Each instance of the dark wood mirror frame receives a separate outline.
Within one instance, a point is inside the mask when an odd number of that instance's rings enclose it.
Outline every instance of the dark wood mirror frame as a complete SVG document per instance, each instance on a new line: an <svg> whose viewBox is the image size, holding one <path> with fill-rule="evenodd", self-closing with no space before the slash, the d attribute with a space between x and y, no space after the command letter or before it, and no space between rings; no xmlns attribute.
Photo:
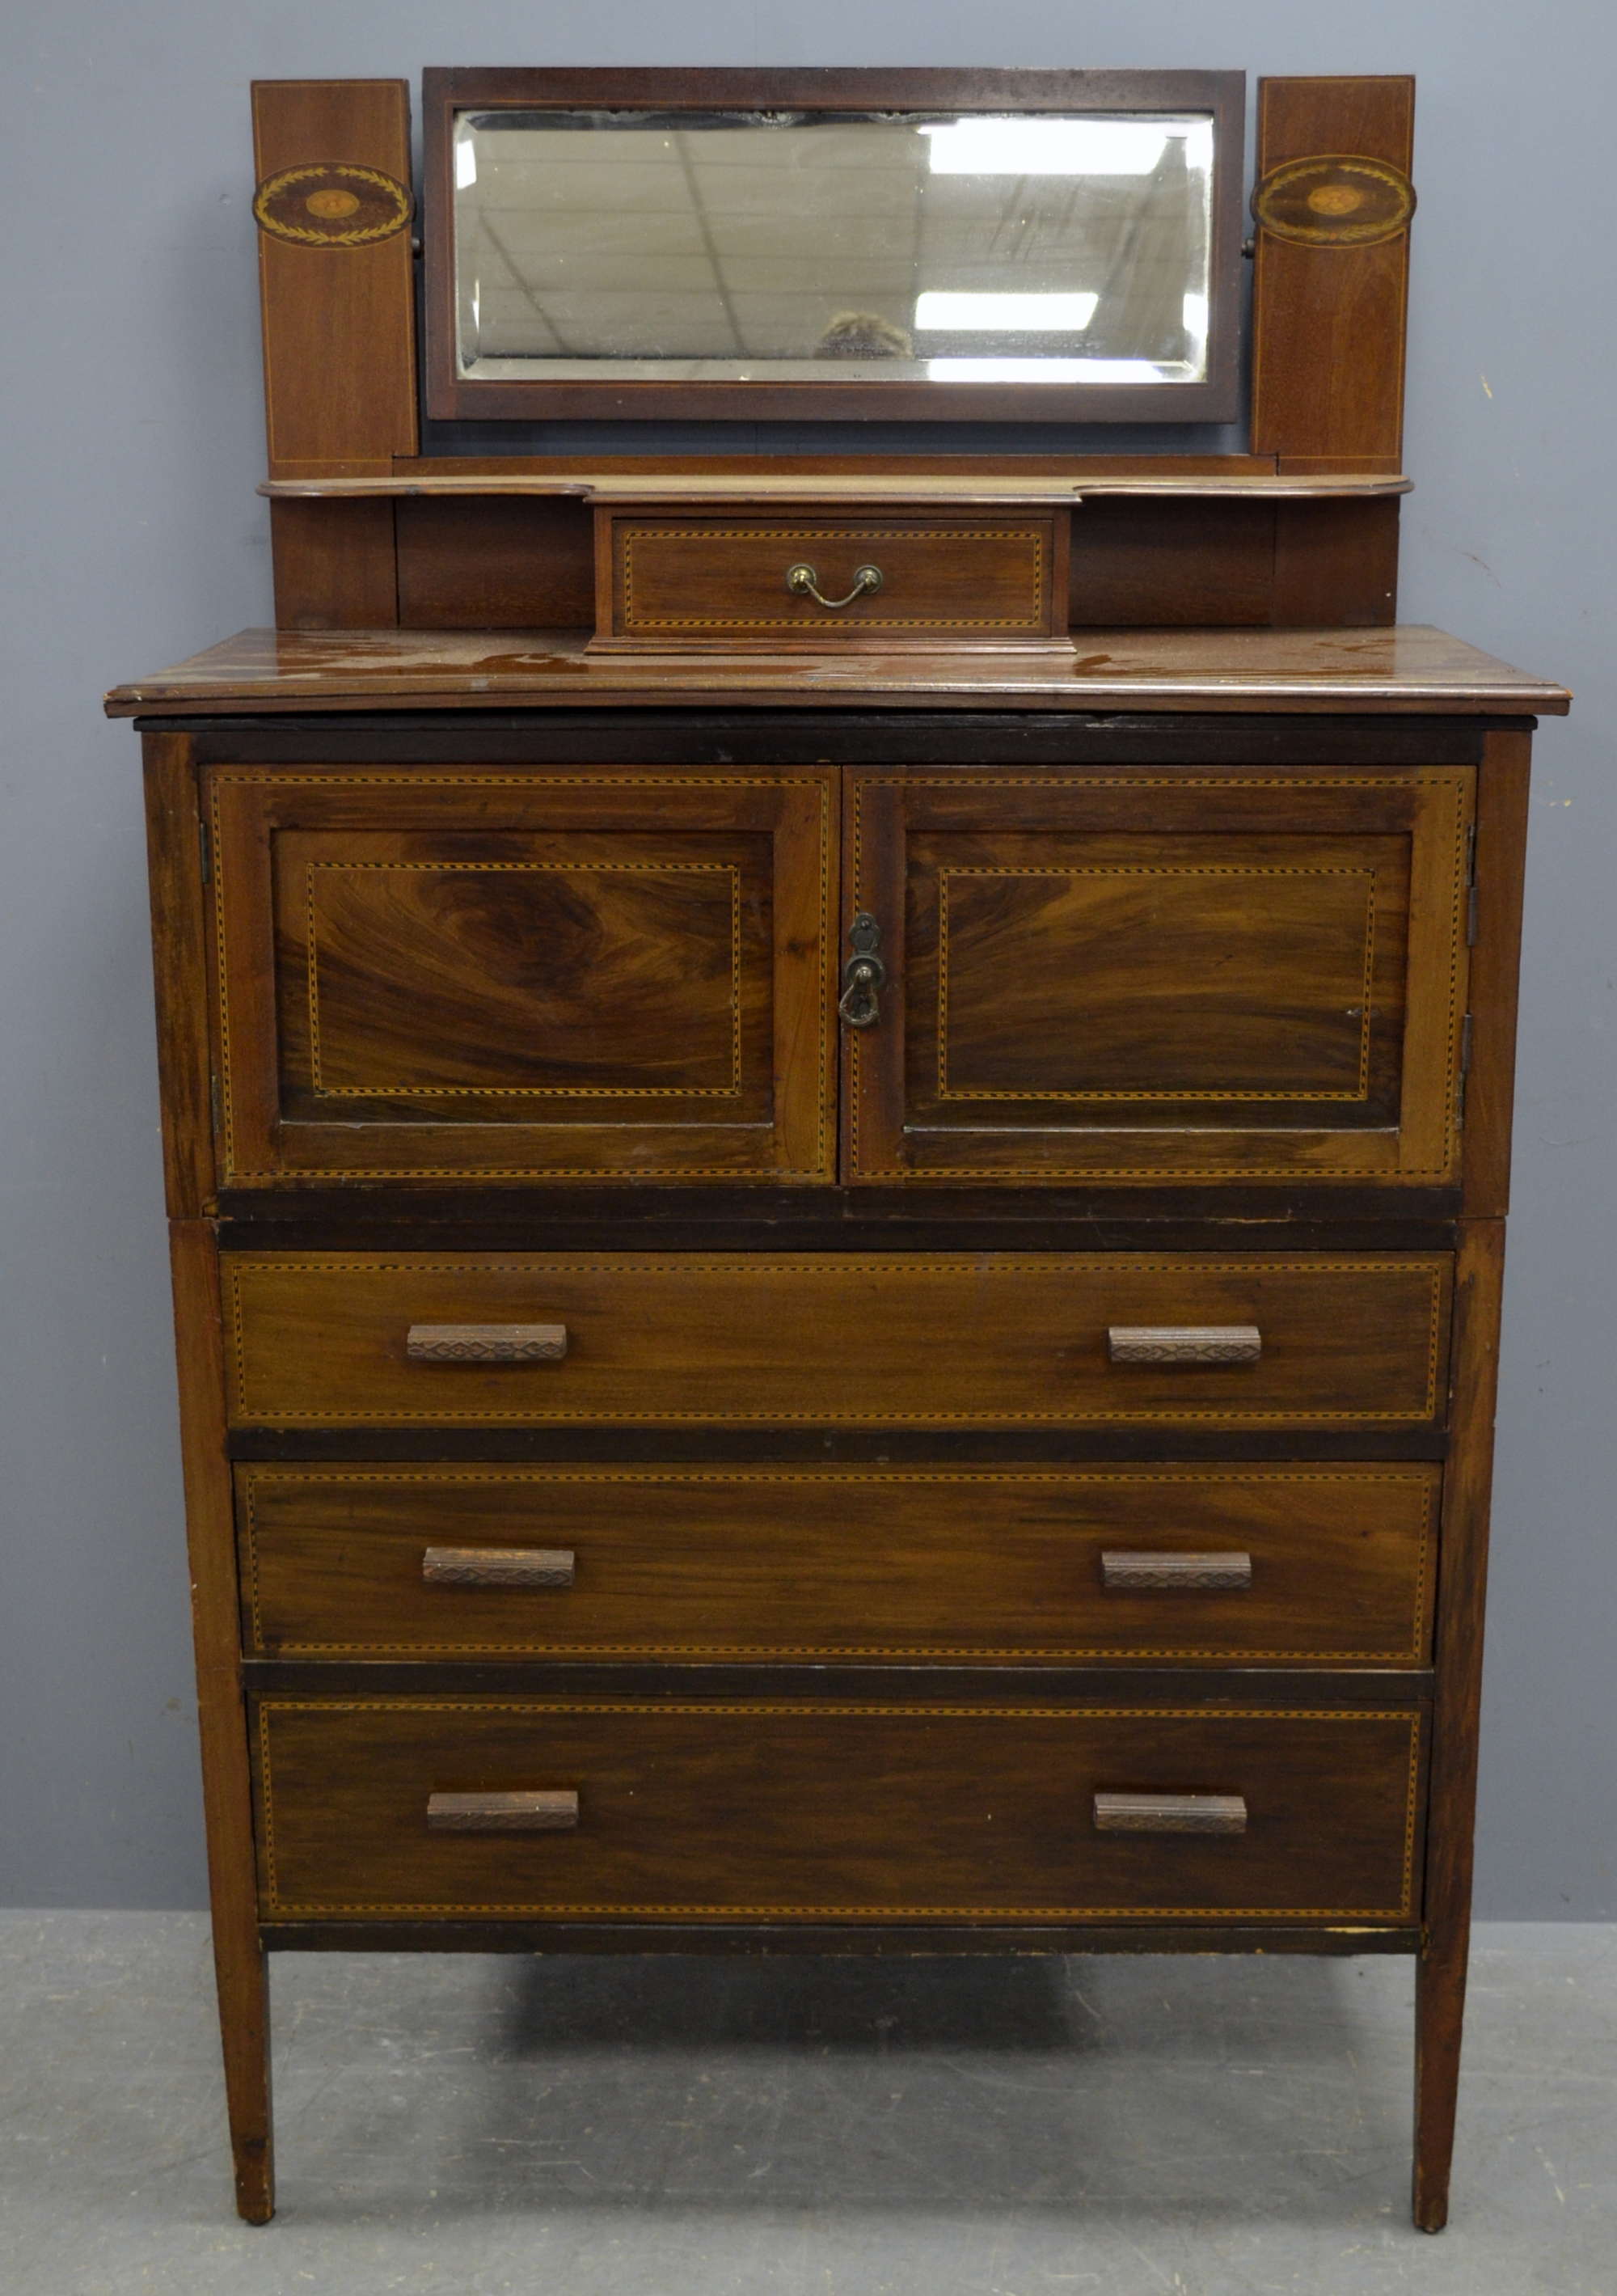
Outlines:
<svg viewBox="0 0 1617 2296"><path fill-rule="evenodd" d="M1183 71L885 69L625 70L437 68L423 72L423 225L427 412L432 418L465 420L655 419L1134 422L1225 422L1239 416L1245 75L1242 71ZM1207 376L1198 382L1100 384L884 382L842 381L476 381L459 374L456 359L453 122L461 110L545 110L960 111L983 113L1206 111L1213 116L1214 148Z"/></svg>

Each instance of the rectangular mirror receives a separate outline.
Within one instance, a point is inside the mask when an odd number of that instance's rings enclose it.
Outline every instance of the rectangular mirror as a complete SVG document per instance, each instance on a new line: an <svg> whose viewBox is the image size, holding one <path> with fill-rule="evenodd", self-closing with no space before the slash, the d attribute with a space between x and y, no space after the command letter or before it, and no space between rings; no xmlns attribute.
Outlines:
<svg viewBox="0 0 1617 2296"><path fill-rule="evenodd" d="M1209 420L1232 414L1237 340L1240 74L458 73L429 74L429 410L436 414L671 414Z"/></svg>

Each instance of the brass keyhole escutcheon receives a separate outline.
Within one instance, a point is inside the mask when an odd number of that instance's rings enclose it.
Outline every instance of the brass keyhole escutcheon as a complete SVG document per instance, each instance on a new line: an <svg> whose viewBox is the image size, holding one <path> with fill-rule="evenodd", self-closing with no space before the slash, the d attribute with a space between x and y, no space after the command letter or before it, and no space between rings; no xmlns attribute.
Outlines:
<svg viewBox="0 0 1617 2296"><path fill-rule="evenodd" d="M860 1031L876 1025L879 1019L879 991L886 979L886 967L878 954L881 931L873 916L862 910L854 918L846 936L851 952L842 972L842 990L837 1007L839 1018L849 1027Z"/></svg>

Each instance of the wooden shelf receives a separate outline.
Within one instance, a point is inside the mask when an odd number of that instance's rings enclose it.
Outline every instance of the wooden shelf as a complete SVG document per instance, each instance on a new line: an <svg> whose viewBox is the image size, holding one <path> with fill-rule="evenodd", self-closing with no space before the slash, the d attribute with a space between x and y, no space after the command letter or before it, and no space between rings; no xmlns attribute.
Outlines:
<svg viewBox="0 0 1617 2296"><path fill-rule="evenodd" d="M1242 456L1229 472L1197 468L1182 472L963 472L952 471L805 472L621 471L535 469L519 464L507 472L482 465L463 472L399 463L388 475L326 475L266 480L257 490L272 499L345 499L372 497L561 496L582 501L675 504L836 503L859 508L895 502L935 506L1078 504L1089 498L1127 496L1288 500L1386 497L1411 492L1413 482L1402 473L1328 472L1299 474L1253 469Z"/></svg>

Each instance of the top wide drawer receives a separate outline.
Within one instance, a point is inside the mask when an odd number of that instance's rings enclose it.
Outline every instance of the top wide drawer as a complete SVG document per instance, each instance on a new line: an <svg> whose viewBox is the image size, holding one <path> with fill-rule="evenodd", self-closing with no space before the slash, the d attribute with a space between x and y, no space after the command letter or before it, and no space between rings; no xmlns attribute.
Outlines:
<svg viewBox="0 0 1617 2296"><path fill-rule="evenodd" d="M1446 1256L1324 1253L1313 1255L807 1255L604 1254L228 1256L223 1265L231 1421L237 1425L451 1423L603 1424L795 1423L1002 1426L1090 1423L1302 1426L1321 1423L1441 1423L1451 1277ZM552 1335L542 1357L500 1336L541 1326Z"/></svg>

